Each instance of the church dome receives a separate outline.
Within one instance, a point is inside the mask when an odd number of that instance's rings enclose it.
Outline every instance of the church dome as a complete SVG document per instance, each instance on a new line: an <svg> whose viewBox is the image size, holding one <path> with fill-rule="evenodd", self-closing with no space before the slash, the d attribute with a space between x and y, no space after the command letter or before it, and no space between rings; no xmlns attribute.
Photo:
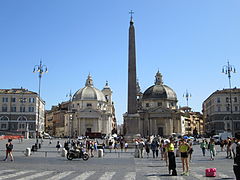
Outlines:
<svg viewBox="0 0 240 180"><path fill-rule="evenodd" d="M143 99L165 99L172 100L176 101L177 99L176 93L171 88L166 85L164 85L162 80L162 76L158 71L155 77L155 85L152 86L147 89L143 94L142 100Z"/></svg>
<svg viewBox="0 0 240 180"><path fill-rule="evenodd" d="M86 87L82 88L75 93L73 97L73 101L82 100L93 100L102 101L106 102L106 99L103 93L99 90L97 88L93 87L93 81L91 76L89 74L88 76L88 80L87 78L85 86Z"/></svg>

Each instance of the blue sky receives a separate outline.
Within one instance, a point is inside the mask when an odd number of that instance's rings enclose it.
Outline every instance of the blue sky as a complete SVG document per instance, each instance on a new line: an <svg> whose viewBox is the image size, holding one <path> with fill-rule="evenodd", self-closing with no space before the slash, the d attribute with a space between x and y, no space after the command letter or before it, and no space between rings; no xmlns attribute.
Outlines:
<svg viewBox="0 0 240 180"><path fill-rule="evenodd" d="M227 63L227 59L235 66L237 73L232 75L232 87L239 87L240 83L240 50L240 1L236 0L180 0L153 0L149 1L139 0L104 1L94 0L13 0L0 0L0 61L1 69L0 73L2 89L23 87L38 92L38 75L32 73L33 67L42 59L44 64L48 66L49 73L43 75L41 91L42 98L46 101L46 108L48 109L62 101L68 100L66 95L71 90L75 92L84 86L88 73L92 74L95 88L102 89L107 79L113 92L113 98L116 109L117 121L122 123L122 114L127 110L127 80L128 48L129 9L134 11L134 17L136 36L137 64L137 75L143 92L154 83L154 76L158 69L162 73L164 83L172 88L177 94L180 106L186 105L186 100L182 97L186 89L193 95L188 104L196 111L201 111L203 101L213 92L218 89L228 88L228 81L227 76L221 73L222 66Z"/></svg>

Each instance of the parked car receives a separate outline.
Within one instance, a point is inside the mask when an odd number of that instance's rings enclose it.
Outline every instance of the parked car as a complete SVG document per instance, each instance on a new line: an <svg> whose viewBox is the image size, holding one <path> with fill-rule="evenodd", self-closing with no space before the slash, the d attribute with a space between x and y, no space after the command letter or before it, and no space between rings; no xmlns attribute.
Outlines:
<svg viewBox="0 0 240 180"><path fill-rule="evenodd" d="M219 135L215 135L211 138L213 138L216 145L219 145L220 143L220 136Z"/></svg>

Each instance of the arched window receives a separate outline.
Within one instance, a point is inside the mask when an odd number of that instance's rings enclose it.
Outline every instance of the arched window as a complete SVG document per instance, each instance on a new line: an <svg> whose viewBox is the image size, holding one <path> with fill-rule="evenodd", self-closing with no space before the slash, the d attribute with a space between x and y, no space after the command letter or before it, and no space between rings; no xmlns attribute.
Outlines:
<svg viewBox="0 0 240 180"><path fill-rule="evenodd" d="M8 128L8 124L9 118L7 116L3 116L1 117L0 118L0 129L3 130L7 130Z"/></svg>
<svg viewBox="0 0 240 180"><path fill-rule="evenodd" d="M17 121L27 121L27 118L24 116L19 116L17 119Z"/></svg>

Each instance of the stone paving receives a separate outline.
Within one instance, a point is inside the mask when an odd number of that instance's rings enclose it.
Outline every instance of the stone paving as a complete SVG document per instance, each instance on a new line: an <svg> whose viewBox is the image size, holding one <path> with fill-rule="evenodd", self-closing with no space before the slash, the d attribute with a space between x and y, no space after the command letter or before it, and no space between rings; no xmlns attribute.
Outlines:
<svg viewBox="0 0 240 180"><path fill-rule="evenodd" d="M61 157L61 153L57 152L55 147L58 140L63 144L64 140L65 139L54 139L52 144L49 144L49 140L44 140L42 147L38 152L33 153L30 157L26 157L23 152L27 147L31 147L36 141L31 139L29 140L25 140L21 143L17 140L13 140L14 148L14 153L15 161L13 162L8 161L6 162L0 161L0 179L43 179L78 179L82 180L87 179L93 180L97 179L104 180L112 179L116 180L127 179L138 180L148 179L152 180L159 179L186 179L190 180L195 179L213 179L217 180L224 179L235 179L232 168L233 160L225 158L227 152L218 152L218 153L214 161L210 161L209 151L206 157L202 156L198 145L194 146L193 160L192 161L190 171L190 176L178 176L176 177L168 176L168 170L164 161L161 161L160 158L154 159L150 156L150 158L134 158L134 149L130 149L127 153L119 151L110 153L107 149L103 158L94 157L89 159L87 162L80 159L76 159L72 161L67 160L65 157ZM213 167L217 168L217 177L213 178L207 178L204 176L205 168ZM0 142L0 157L4 158L5 154L5 146L6 140ZM181 174L181 163L180 158L177 158L177 168L178 174ZM48 152L46 158L44 152Z"/></svg>

